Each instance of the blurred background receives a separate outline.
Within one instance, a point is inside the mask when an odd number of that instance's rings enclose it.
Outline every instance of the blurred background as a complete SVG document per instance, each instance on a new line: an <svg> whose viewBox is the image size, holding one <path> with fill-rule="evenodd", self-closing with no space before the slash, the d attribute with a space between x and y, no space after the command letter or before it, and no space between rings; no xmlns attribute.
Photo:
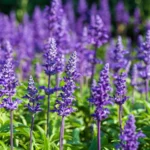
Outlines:
<svg viewBox="0 0 150 150"><path fill-rule="evenodd" d="M116 16L115 11L115 7L119 1L123 1L124 5L125 3L125 8L128 13L129 13L130 17L128 27L126 30L126 35L132 38L133 37L133 33L132 31L134 27L133 25L134 19L134 13L136 8L139 8L140 10L140 15L142 22L141 20L140 34L144 34L143 33L145 26L141 26L146 24L146 21L148 21L150 17L150 0L109 0L109 4L111 15L112 30L112 35L114 35L117 33L116 30L116 24L115 20ZM36 6L40 6L41 9L44 9L46 5L50 5L51 1L52 0L0 0L0 12L2 12L6 14L8 14L13 11L16 15L16 17L19 22L22 21L23 16L27 13L28 13L31 17L33 13ZM93 4L96 4L98 8L99 8L101 1L102 0L89 0L85 1L87 2L89 9L91 9ZM74 9L74 10L76 13L76 15L78 15L77 11L78 7L78 4L79 0L70 0L72 1L73 1ZM63 0L64 6L69 0Z"/></svg>
<svg viewBox="0 0 150 150"><path fill-rule="evenodd" d="M49 4L51 0L0 0L0 11L1 11L8 14L11 11L15 11L18 17L24 16L22 15L26 12L27 12L31 15L32 14L35 7L37 5L44 9L45 5L49 5ZM128 10L130 14L133 14L134 10L136 7L140 8L141 12L141 15L143 19L148 19L146 18L150 17L150 0L123 0L127 10ZM114 9L118 1L119 0L109 0L110 8L112 16L114 15ZM90 8L93 3L97 3L98 4L100 0L87 0L87 1L89 8ZM74 3L74 8L77 8L78 0L72 0ZM65 1L67 0L63 0L63 3L67 2Z"/></svg>

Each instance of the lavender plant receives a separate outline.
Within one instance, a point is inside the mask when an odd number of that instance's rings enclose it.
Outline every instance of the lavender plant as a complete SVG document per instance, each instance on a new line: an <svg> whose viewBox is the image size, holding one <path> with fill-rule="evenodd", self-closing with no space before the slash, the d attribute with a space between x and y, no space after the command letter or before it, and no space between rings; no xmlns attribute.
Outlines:
<svg viewBox="0 0 150 150"><path fill-rule="evenodd" d="M129 53L128 52L124 50L122 42L122 40L121 36L118 36L117 43L116 42L116 47L112 50L110 49L112 55L109 56L109 58L110 68L115 72L113 73L118 74L121 69L126 69L128 62L126 58L125 59L125 54Z"/></svg>
<svg viewBox="0 0 150 150"><path fill-rule="evenodd" d="M74 92L76 87L75 85L75 81L76 67L76 63L77 59L76 52L74 52L71 56L69 60L65 70L66 76L64 79L65 83L65 85L61 88L62 92L60 94L58 98L61 98L57 100L56 99L55 107L53 111L56 112L57 112L58 115L62 117L61 123L60 134L60 150L63 150L63 143L64 133L65 117L69 116L71 113L75 111L72 107L73 103L73 102L75 99L73 95Z"/></svg>
<svg viewBox="0 0 150 150"><path fill-rule="evenodd" d="M94 19L94 22L91 22L89 33L90 39L90 43L93 45L94 49L94 53L92 69L91 81L90 85L92 85L94 77L95 68L97 55L97 51L99 47L100 47L108 41L108 34L102 20L99 15L96 15Z"/></svg>
<svg viewBox="0 0 150 150"><path fill-rule="evenodd" d="M42 110L40 107L39 99L40 100L41 100L45 97L44 96L40 96L37 89L36 89L34 81L32 77L31 75L28 82L28 87L27 89L28 93L22 98L25 98L29 100L28 106L27 104L26 106L31 113L32 114L31 117L32 119L31 120L30 135L30 150L34 149L33 148L32 143L32 138L33 134L32 131L33 133L34 121L35 117L36 113L37 113Z"/></svg>
<svg viewBox="0 0 150 150"><path fill-rule="evenodd" d="M4 48L5 47L6 52L5 59L6 57L3 68L0 74L0 97L3 97L2 102L0 105L0 108L4 108L8 111L10 112L10 147L11 145L10 149L13 150L13 111L17 109L19 103L20 105L21 101L17 99L13 101L12 99L14 95L16 92L16 88L18 85L18 81L17 81L13 66L12 61L12 49L10 44L9 41L5 41L3 44Z"/></svg>
<svg viewBox="0 0 150 150"><path fill-rule="evenodd" d="M122 119L123 109L122 105L124 104L126 100L128 100L129 97L126 96L126 77L127 77L126 73L121 73L121 74L116 76L115 79L114 83L115 87L115 94L114 99L115 103L119 106L119 114L118 112L119 119L120 131L120 135L122 132Z"/></svg>
<svg viewBox="0 0 150 150"><path fill-rule="evenodd" d="M57 91L57 88L52 89L50 84L51 82L51 76L56 74L60 72L62 70L63 66L63 64L58 54L57 53L56 43L54 38L49 38L49 39L45 45L45 52L44 56L45 62L43 66L44 66L45 73L48 77L48 85L46 89L46 87L42 88L44 89L47 96L48 96L48 100L47 117L47 136L49 135L49 131L50 119L50 95L56 91Z"/></svg>
<svg viewBox="0 0 150 150"><path fill-rule="evenodd" d="M112 102L109 96L109 94L111 90L110 84L109 81L109 64L106 64L103 69L100 73L100 76L99 81L96 85L92 87L92 94L90 100L90 101L96 108L94 114L92 115L97 122L97 136L98 146L98 150L102 149L101 148L101 124L102 120L106 119L110 113L108 108L105 108L105 106L109 105L107 104L112 104Z"/></svg>
<svg viewBox="0 0 150 150"><path fill-rule="evenodd" d="M144 138L146 136L141 132L143 131L136 132L135 119L133 115L129 115L128 119L125 126L124 127L124 128L121 135L120 136L120 140L122 141L121 144L121 148L124 150L137 150L139 145L138 139L140 138Z"/></svg>
<svg viewBox="0 0 150 150"><path fill-rule="evenodd" d="M146 101L148 101L148 97L149 85L149 81L150 75L149 71L150 65L150 30L148 30L146 34L146 36L145 43L144 41L140 47L139 53L138 54L138 58L141 60L143 60L139 63L138 68L138 69L140 73L140 76L143 80L144 78L145 85L145 89Z"/></svg>

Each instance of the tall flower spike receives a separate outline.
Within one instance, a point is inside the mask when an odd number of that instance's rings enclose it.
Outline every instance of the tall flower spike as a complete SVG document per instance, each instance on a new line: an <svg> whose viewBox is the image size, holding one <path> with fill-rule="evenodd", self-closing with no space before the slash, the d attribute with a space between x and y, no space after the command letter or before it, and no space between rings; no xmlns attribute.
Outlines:
<svg viewBox="0 0 150 150"><path fill-rule="evenodd" d="M116 6L116 19L117 23L122 24L128 24L129 20L129 15L127 11L126 12L125 7L123 1L119 1L117 5Z"/></svg>
<svg viewBox="0 0 150 150"><path fill-rule="evenodd" d="M4 45L2 46L4 46L3 49L6 50L5 57L6 58L4 64L2 71L0 75L0 82L1 86L0 93L1 96L5 95L9 97L14 95L16 91L16 88L18 84L18 81L16 80L16 76L13 69L15 68L13 68L12 59L12 49L10 44L7 40Z"/></svg>
<svg viewBox="0 0 150 150"><path fill-rule="evenodd" d="M12 56L10 55L11 56L7 57L6 58L2 71L0 75L0 97L1 97L5 96L4 97L2 101L2 104L0 104L0 108L5 108L5 109L10 111L10 140L11 150L13 150L13 110L17 109L19 103L21 103L21 101L17 99L14 101L12 101L12 97L16 92L16 88L18 84L18 80L17 82L16 78L13 68L12 60ZM12 50L11 49L9 42L6 42L6 44L4 48L5 49L8 51ZM6 54L7 56L7 53Z"/></svg>
<svg viewBox="0 0 150 150"><path fill-rule="evenodd" d="M28 105L25 107L28 107L29 111L33 113L37 113L37 112L41 111L39 100L41 100L45 97L39 95L38 92L38 91L35 86L34 80L33 79L31 75L28 82L28 88L27 89L28 93L22 98L27 98L29 101Z"/></svg>
<svg viewBox="0 0 150 150"><path fill-rule="evenodd" d="M49 38L49 39L45 46L45 52L44 56L45 60L45 64L43 65L45 68L45 73L48 75L53 75L61 71L62 70L63 64L59 61L57 61L61 59L58 57L56 56L58 56L56 46L56 42L54 38ZM61 65L62 67L60 67Z"/></svg>
<svg viewBox="0 0 150 150"><path fill-rule="evenodd" d="M111 16L109 6L109 0L100 0L100 8L99 13L100 11L100 16L101 16L104 23L108 31L110 32L111 28Z"/></svg>
<svg viewBox="0 0 150 150"><path fill-rule="evenodd" d="M76 51L73 53L72 54L69 60L67 66L66 64L66 68L65 71L68 78L71 78L69 77L73 78L75 74L76 70L77 56Z"/></svg>
<svg viewBox="0 0 150 150"><path fill-rule="evenodd" d="M105 106L109 104L112 104L112 102L111 102L109 97L109 93L111 90L111 89L109 81L109 64L106 64L103 69L100 73L100 78L98 84L94 87L92 89L92 95L90 99L90 102L96 106L96 110L94 114L93 115L96 120L100 120L100 121L106 118L107 118L108 113L109 115L109 110L105 108L102 108Z"/></svg>
<svg viewBox="0 0 150 150"><path fill-rule="evenodd" d="M140 138L144 138L146 136L141 132L143 131L139 131L138 133L136 132L135 119L133 115L129 115L129 116L123 131L122 134L121 136L120 134L121 146L123 149L124 150L137 150L139 145L138 139Z"/></svg>
<svg viewBox="0 0 150 150"><path fill-rule="evenodd" d="M125 96L126 94L126 77L127 77L126 73L121 73L121 74L116 76L115 78L116 78L114 82L116 88L115 95L115 103L118 103L116 104L121 105L129 98Z"/></svg>
<svg viewBox="0 0 150 150"><path fill-rule="evenodd" d="M92 114L92 115L97 122L97 136L98 150L102 149L101 148L101 121L107 118L110 113L109 109L104 107L107 106L105 105L112 104L112 102L111 102L109 97L109 93L111 90L109 82L109 64L106 64L100 73L100 77L99 81L97 85L92 87L90 102L95 105L96 108L94 114Z"/></svg>
<svg viewBox="0 0 150 150"><path fill-rule="evenodd" d="M91 43L97 47L97 48L101 46L107 42L109 37L105 27L102 20L99 15L96 15L94 21L95 22L91 22L91 25L89 33L91 39Z"/></svg>
<svg viewBox="0 0 150 150"><path fill-rule="evenodd" d="M50 36L54 36L57 26L58 21L58 17L60 14L59 15L60 9L59 9L60 7L59 0L53 0L50 7L46 7L45 12L45 16L46 24L48 31L48 37Z"/></svg>
<svg viewBox="0 0 150 150"><path fill-rule="evenodd" d="M78 11L80 14L80 15L84 15L87 11L88 7L87 6L86 0L79 0L79 4Z"/></svg>
<svg viewBox="0 0 150 150"><path fill-rule="evenodd" d="M110 68L114 70L115 73L118 73L120 69L125 69L128 63L128 62L125 58L125 54L129 53L123 49L122 39L120 35L117 40L117 43L115 49L113 51L113 55L111 59Z"/></svg>

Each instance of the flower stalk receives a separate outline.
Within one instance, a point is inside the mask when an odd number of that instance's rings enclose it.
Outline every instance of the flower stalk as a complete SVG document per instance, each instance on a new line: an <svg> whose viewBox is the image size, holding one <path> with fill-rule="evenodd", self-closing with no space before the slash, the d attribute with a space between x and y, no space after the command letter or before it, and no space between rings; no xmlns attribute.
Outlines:
<svg viewBox="0 0 150 150"><path fill-rule="evenodd" d="M64 129L65 121L65 117L63 115L62 118L60 130L60 150L63 150L63 145L64 133Z"/></svg>

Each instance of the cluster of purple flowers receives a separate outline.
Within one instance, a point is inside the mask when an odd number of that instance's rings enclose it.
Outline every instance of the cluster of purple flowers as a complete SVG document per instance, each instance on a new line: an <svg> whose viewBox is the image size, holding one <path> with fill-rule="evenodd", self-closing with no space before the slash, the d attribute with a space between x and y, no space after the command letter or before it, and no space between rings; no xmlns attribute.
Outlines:
<svg viewBox="0 0 150 150"><path fill-rule="evenodd" d="M67 116L69 115L74 111L76 111L72 108L72 104L75 98L74 98L73 94L75 90L76 86L75 85L75 79L76 67L77 59L76 52L74 52L71 56L66 67L65 73L66 71L66 76L64 80L65 80L65 84L62 88L62 91L59 96L62 99L60 100L56 100L56 102L54 112L57 112L58 114L59 115L65 117L63 116Z"/></svg>
<svg viewBox="0 0 150 150"><path fill-rule="evenodd" d="M107 57L109 57L108 59L110 64L110 68L116 73L120 73L118 72L122 69L125 69L127 67L128 61L125 57L125 54L129 53L125 50L124 50L122 42L122 38L119 36L117 40L116 47L112 49L109 50L113 52L109 53L111 52L108 53L111 54Z"/></svg>
<svg viewBox="0 0 150 150"><path fill-rule="evenodd" d="M63 61L63 56L58 55L57 49L56 46L56 42L54 38L49 38L49 39L45 45L45 52L44 56L45 62L43 66L44 66L46 75L50 76L58 73L62 71L63 67L63 64L64 66L62 59Z"/></svg>
<svg viewBox="0 0 150 150"><path fill-rule="evenodd" d="M109 113L109 110L108 109L103 106L105 106L109 104L112 104L112 102L110 98L109 93L111 90L110 84L109 81L109 64L106 64L102 71L101 70L99 82L98 81L97 85L93 86L92 89L92 95L90 99L90 102L96 106L96 109L94 115L93 113L93 117L97 120L102 121L102 120L107 118Z"/></svg>
<svg viewBox="0 0 150 150"><path fill-rule="evenodd" d="M38 93L38 91L36 87L35 86L34 80L33 79L31 75L28 82L28 88L27 89L28 93L22 98L26 98L30 101L29 102L27 106L27 108L28 108L30 112L34 113L38 112L42 110L40 107L39 99L40 100L41 100L45 97L44 96L40 96Z"/></svg>
<svg viewBox="0 0 150 150"><path fill-rule="evenodd" d="M108 34L107 29L106 29L102 20L99 15L95 15L97 16L94 16L93 22L91 22L91 25L89 30L90 42L92 44L97 48L101 46L107 42L109 37Z"/></svg>
<svg viewBox="0 0 150 150"><path fill-rule="evenodd" d="M12 101L12 97L16 92L16 88L18 84L18 81L17 81L12 62L12 55L11 57L12 51L11 46L9 42L7 41L4 42L6 43L2 45L5 47L3 47L6 51L6 52L5 56L6 54L4 65L0 74L0 97L6 96L7 97L3 98L2 104L0 104L0 107L6 108L8 110L13 110L17 109L19 103L21 103L21 101L17 99L14 101Z"/></svg>
<svg viewBox="0 0 150 150"><path fill-rule="evenodd" d="M129 115L129 116L123 131L121 135L120 134L120 138L122 142L121 146L123 149L124 150L137 150L139 145L138 139L141 138L145 137L145 136L140 130L137 134L136 132L135 119L133 115Z"/></svg>
<svg viewBox="0 0 150 150"><path fill-rule="evenodd" d="M127 77L126 73L121 73L121 74L116 76L115 78L116 78L114 82L115 88L116 88L115 91L115 98L114 99L116 104L120 105L124 104L124 102L128 99L130 98L126 96L126 77Z"/></svg>

